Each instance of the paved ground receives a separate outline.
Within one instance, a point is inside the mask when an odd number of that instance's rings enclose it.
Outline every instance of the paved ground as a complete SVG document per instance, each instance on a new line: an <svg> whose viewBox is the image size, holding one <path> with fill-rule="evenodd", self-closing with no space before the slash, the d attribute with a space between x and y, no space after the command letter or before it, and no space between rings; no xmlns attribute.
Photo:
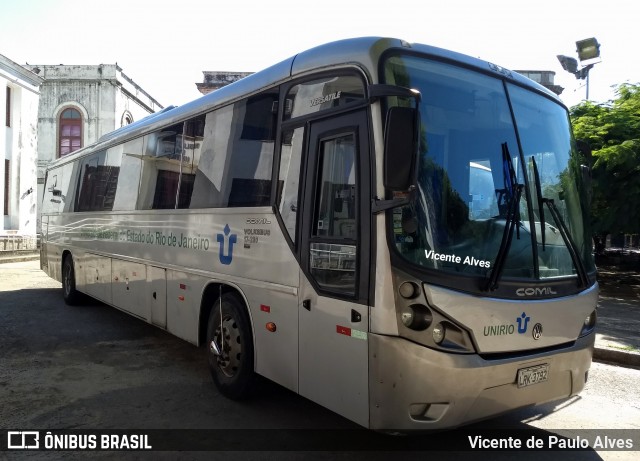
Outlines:
<svg viewBox="0 0 640 461"><path fill-rule="evenodd" d="M596 349L594 359L626 366L640 367L640 271L606 266L600 266L598 278L600 284L599 321L597 328Z"/></svg>

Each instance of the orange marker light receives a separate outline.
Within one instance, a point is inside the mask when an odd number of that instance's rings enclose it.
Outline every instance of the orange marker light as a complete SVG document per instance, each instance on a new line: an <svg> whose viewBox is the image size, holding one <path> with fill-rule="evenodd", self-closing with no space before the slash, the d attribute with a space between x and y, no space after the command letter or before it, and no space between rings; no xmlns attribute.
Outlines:
<svg viewBox="0 0 640 461"><path fill-rule="evenodd" d="M270 332L275 332L277 328L275 323L271 322L268 322L266 325L266 329Z"/></svg>

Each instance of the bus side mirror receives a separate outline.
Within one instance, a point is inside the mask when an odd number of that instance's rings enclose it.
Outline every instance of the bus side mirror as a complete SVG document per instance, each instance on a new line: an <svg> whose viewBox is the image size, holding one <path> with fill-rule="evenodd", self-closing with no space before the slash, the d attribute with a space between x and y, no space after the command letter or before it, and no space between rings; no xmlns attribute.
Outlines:
<svg viewBox="0 0 640 461"><path fill-rule="evenodd" d="M407 191L414 185L415 168L418 136L417 131L417 110L413 108L395 106L388 110L386 121L384 155L384 187L392 191Z"/></svg>

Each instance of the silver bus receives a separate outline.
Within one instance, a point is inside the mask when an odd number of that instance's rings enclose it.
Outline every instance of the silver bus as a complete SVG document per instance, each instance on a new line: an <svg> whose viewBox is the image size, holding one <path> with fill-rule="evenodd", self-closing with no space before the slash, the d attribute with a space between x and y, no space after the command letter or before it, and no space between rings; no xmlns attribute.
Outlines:
<svg viewBox="0 0 640 461"><path fill-rule="evenodd" d="M233 399L247 395L257 373L365 427L378 430L405 431L450 428L522 407L574 395L584 388L592 358L598 291L588 223L589 163L573 139L566 107L547 89L500 66L443 49L386 38L358 38L327 44L304 52L182 106L163 111L103 136L94 144L54 162L47 171L42 210L42 269L61 282L66 303L78 303L84 293L208 350L208 367L220 392Z"/></svg>

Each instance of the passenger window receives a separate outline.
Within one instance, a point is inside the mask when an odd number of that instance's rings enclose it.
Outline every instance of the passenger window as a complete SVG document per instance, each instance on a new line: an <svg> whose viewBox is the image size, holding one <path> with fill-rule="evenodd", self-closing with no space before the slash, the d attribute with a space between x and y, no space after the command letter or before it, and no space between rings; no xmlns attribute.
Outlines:
<svg viewBox="0 0 640 461"><path fill-rule="evenodd" d="M74 200L75 192L75 188L79 182L72 179L77 177L76 171L80 167L79 162L69 162L47 173L42 204L42 213L45 214L63 212L73 212L77 202Z"/></svg>
<svg viewBox="0 0 640 461"><path fill-rule="evenodd" d="M56 168L58 169L48 171L45 177L44 196L42 204L42 213L44 214L55 213L61 211L62 207L63 192L60 187L62 180L62 168Z"/></svg>
<svg viewBox="0 0 640 461"><path fill-rule="evenodd" d="M113 210L134 210L138 196L141 169L142 165L143 143L143 138L138 138L108 150L107 154L121 157L121 164L116 193L113 206Z"/></svg>
<svg viewBox="0 0 640 461"><path fill-rule="evenodd" d="M205 116L201 115L186 122L184 128L184 134L182 138L183 152L179 190L178 203L177 208L182 209L190 207L193 194L195 178L200 159L204 133L205 121Z"/></svg>
<svg viewBox="0 0 640 461"><path fill-rule="evenodd" d="M76 211L112 211L117 188L121 157L117 151L113 151L109 153L103 151L84 160L81 165L79 190L78 199L76 205Z"/></svg>
<svg viewBox="0 0 640 461"><path fill-rule="evenodd" d="M282 140L279 179L278 201L280 214L290 237L293 242L296 243L296 229L299 205L299 199L300 172L304 134L304 127L300 127L293 130L288 130L283 133Z"/></svg>
<svg viewBox="0 0 640 461"><path fill-rule="evenodd" d="M181 158L182 158L183 123L179 123L156 132L144 136L144 153L140 184L141 185L137 209L175 209L178 190Z"/></svg>
<svg viewBox="0 0 640 461"><path fill-rule="evenodd" d="M271 183L275 130L275 123L277 112L278 89L274 89L206 114L200 158L195 173L192 195L189 208L234 207L269 206L271 202Z"/></svg>

